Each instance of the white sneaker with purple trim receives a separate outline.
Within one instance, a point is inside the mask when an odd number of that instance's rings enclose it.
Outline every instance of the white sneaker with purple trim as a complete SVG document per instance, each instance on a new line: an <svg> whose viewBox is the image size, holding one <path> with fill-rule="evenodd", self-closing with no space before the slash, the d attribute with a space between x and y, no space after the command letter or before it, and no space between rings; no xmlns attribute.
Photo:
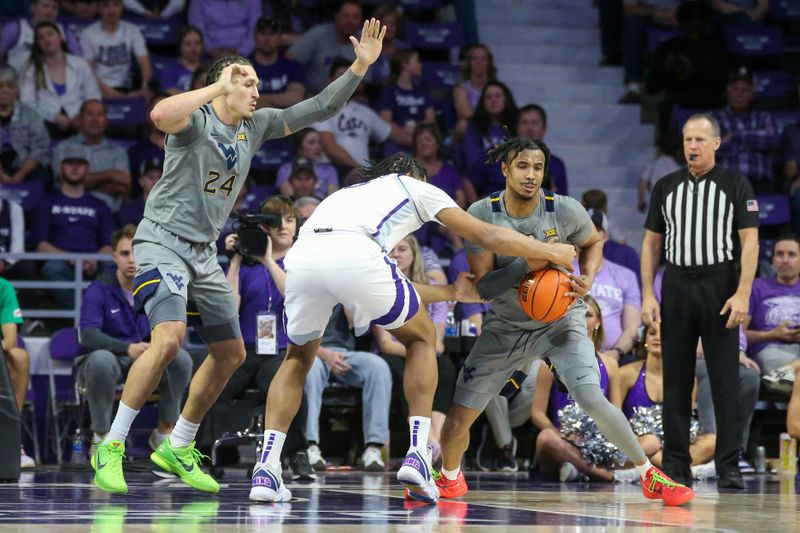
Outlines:
<svg viewBox="0 0 800 533"><path fill-rule="evenodd" d="M431 452L429 448L424 450L413 447L409 449L397 474L397 478L399 482L405 485L408 490L408 494L412 499L432 504L437 503L440 494L432 475L431 456Z"/></svg>
<svg viewBox="0 0 800 533"><path fill-rule="evenodd" d="M276 469L267 464L257 463L254 468L251 480L251 490L249 495L249 499L254 501L271 502L287 502L291 500L292 496L290 490L286 488L282 480L280 466Z"/></svg>

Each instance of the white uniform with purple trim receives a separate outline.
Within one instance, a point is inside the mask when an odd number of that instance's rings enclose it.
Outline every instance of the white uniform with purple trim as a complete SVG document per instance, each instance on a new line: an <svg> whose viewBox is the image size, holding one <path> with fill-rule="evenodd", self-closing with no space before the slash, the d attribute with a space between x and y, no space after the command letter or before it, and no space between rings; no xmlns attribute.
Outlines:
<svg viewBox="0 0 800 533"><path fill-rule="evenodd" d="M429 221L437 221L436 214L444 208L458 208L457 204L440 188L404 175L390 174L365 183L342 189L323 200L302 227L298 239L286 256L284 263L286 268L285 309L286 332L291 342L301 344L322 337L334 305L340 303L353 311L356 335L364 335L374 323L389 330L402 326L419 310L419 295L387 253L402 239Z"/></svg>

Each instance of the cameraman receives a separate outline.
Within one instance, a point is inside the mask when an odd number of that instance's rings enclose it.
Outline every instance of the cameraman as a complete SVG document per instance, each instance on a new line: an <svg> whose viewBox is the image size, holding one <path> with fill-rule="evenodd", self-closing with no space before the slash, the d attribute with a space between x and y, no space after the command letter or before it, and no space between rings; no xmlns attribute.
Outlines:
<svg viewBox="0 0 800 533"><path fill-rule="evenodd" d="M261 206L260 214L280 214L279 227L259 226L267 235L265 252L260 257L243 257L239 252L241 245L238 234L234 233L225 238L225 250L234 253L226 277L238 304L240 325L246 349L246 360L233 374L219 399L229 399L239 396L247 387L254 386L262 390L266 396L271 382L278 370L285 354L287 342L282 319L284 303L285 272L283 268L283 259L295 240L299 214L288 197L278 195L267 198ZM307 453L308 444L304 436L307 405L304 396L300 409L302 415L295 418L288 432L283 454L290 457L290 465L296 479L317 479L309 463Z"/></svg>

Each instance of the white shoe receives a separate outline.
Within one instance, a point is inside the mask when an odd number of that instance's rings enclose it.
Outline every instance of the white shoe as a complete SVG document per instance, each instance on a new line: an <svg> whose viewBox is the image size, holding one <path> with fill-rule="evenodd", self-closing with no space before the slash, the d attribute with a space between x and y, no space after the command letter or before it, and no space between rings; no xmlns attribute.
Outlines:
<svg viewBox="0 0 800 533"><path fill-rule="evenodd" d="M385 464L382 458L382 453L381 449L375 446L368 446L364 451L361 457L361 462L365 471L372 471L376 472L385 470Z"/></svg>
<svg viewBox="0 0 800 533"><path fill-rule="evenodd" d="M308 447L307 452L308 460L312 468L316 471L325 471L326 469L327 463L323 456L322 457L321 451L317 444L312 444Z"/></svg>
<svg viewBox="0 0 800 533"><path fill-rule="evenodd" d="M796 373L792 365L786 365L773 370L762 377L763 384L772 391L787 394L791 394L796 377Z"/></svg>
<svg viewBox="0 0 800 533"><path fill-rule="evenodd" d="M717 477L717 474L714 460L710 461L700 465L691 466L690 468L693 478L697 480L702 480L713 479Z"/></svg>
<svg viewBox="0 0 800 533"><path fill-rule="evenodd" d="M27 455L23 447L21 447L20 452L20 468L34 468L36 465L34 459Z"/></svg>
<svg viewBox="0 0 800 533"><path fill-rule="evenodd" d="M565 462L560 465L559 471L559 478L561 482L570 482L577 481L580 477L580 472L571 462Z"/></svg>
<svg viewBox="0 0 800 533"><path fill-rule="evenodd" d="M148 439L148 444L154 452L158 447L165 439L169 437L170 434L164 434L160 433L156 428L151 433Z"/></svg>
<svg viewBox="0 0 800 533"><path fill-rule="evenodd" d="M632 468L628 469L619 469L613 471L613 481L617 483L629 484L639 482L641 481L641 476L636 468Z"/></svg>
<svg viewBox="0 0 800 533"><path fill-rule="evenodd" d="M409 495L412 499L433 504L437 503L439 496L439 490L431 474L432 469L431 462L431 456L429 448L424 450L413 447L409 449L397 474L398 481L406 486Z"/></svg>
<svg viewBox="0 0 800 533"><path fill-rule="evenodd" d="M280 467L274 468L266 464L257 463L254 468L251 480L251 490L249 495L249 499L254 501L271 502L287 502L291 500L291 492L285 486L282 479Z"/></svg>

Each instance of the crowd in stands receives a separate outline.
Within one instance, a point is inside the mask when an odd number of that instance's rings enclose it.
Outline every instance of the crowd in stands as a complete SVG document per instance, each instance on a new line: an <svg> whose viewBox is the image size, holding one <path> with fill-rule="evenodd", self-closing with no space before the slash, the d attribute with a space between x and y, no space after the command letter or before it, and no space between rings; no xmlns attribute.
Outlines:
<svg viewBox="0 0 800 533"><path fill-rule="evenodd" d="M235 209L240 212L280 214L281 227L266 229L270 242L264 257L244 258L235 252L236 234L228 224L217 247L231 257L226 276L238 300L247 358L220 398L228 402L253 385L266 393L287 345L282 319L285 256L303 219L328 195L361 179L356 169L366 161L399 151L410 153L425 167L430 181L447 192L462 208L506 185L499 165L485 165L486 151L508 135L545 139L548 111L534 102L519 102L498 76L490 47L473 41L462 46L459 78L435 85L427 75L450 61L440 50L414 49L404 39L404 24L410 20L433 21L437 11L402 11L392 6L369 7L352 0L309 8L312 3L275 0L29 0L29 12L5 19L0 34L0 195L23 203L0 198L0 252L40 251L64 255L36 266L26 261L0 260L0 275L11 280L40 278L57 282L75 278L70 253L112 253L114 266L84 261L83 277L92 280L80 307L80 338L84 353L77 359L77 378L87 393L93 443L108 431L115 388L149 341L149 325L133 315L132 278L136 267L130 243L148 195L162 174L164 134L155 128L146 111L162 98L204 85L206 70L212 59L238 53L250 59L259 77L259 107L289 107L338 77L354 58L349 36L357 34L366 15L378 17L387 28L382 54L350 101L336 116L293 135L289 141L268 141L259 153ZM773 65L745 60L724 46L722 35L732 23L759 28L773 23L765 1L600 0L604 63L624 63L627 92L620 103L638 104L658 94L658 156L641 174L638 208L644 213L654 181L681 167L680 124L687 111L712 110L723 128L719 164L747 175L758 195L791 199L793 235L786 219L763 248L762 277L755 282L741 344L741 405L749 424L761 387L791 399L789 418L800 419L800 275L800 127L794 94L762 108L759 82ZM374 328L369 344L356 340L346 308L335 309L306 385L303 405L288 434L285 452L295 474L310 478L327 464L320 426L323 391L334 383L363 389L363 469L384 470L392 409L407 416L403 392L404 348L385 330ZM635 406L654 407L662 401L660 333L641 324L641 280L638 254L613 227L614 214L600 183L581 198L606 245L587 311L587 333L596 345L606 396L633 420ZM519 450L515 433L522 427L535 428L539 469L568 481L579 479L625 480L626 465L594 464L559 432L560 411L570 402L547 366L536 361L514 397L498 396L487 408L488 427L480 447L497 449L494 456L477 455L480 468L514 471L535 449ZM463 241L440 226L429 225L400 242L389 254L409 280L443 284L467 268ZM439 376L430 442L437 457L439 434L452 398L461 353L449 353L446 340L451 323L462 323L462 335L479 334L486 305L428 306L436 327ZM184 351L168 368L159 390L159 421L149 440L156 447L175 423L193 362ZM710 388L698 346L696 401L701 429L691 449L698 477L713 477L714 424ZM16 342L21 315L12 286L0 279L3 346L17 393L27 390L27 354ZM551 155L545 188L568 195L568 154ZM653 428L639 437L652 463L659 465L661 438ZM74 308L72 291L58 288L47 296L55 307ZM162 23L169 27L168 39L147 32ZM789 423L789 432L800 439L798 423ZM746 431L742 442L743 462L749 445ZM21 460L26 467L33 463L23 450ZM653 35L667 37L652 46Z"/></svg>

